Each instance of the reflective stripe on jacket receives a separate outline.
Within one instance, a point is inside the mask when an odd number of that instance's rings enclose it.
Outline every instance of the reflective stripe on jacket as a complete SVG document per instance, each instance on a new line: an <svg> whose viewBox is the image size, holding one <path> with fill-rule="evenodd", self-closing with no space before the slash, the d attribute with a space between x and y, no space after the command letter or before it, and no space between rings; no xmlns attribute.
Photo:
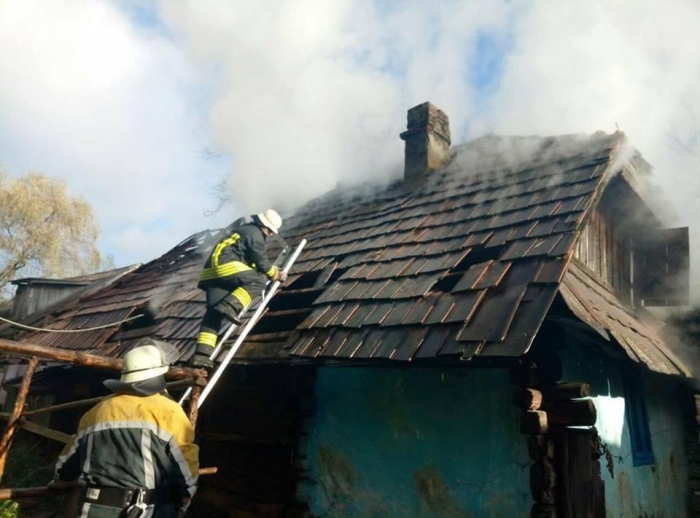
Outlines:
<svg viewBox="0 0 700 518"><path fill-rule="evenodd" d="M200 275L200 280L204 282L227 277L246 271L255 270L271 278L275 275L276 268L272 265L267 256L265 241L265 236L257 225L250 223L247 223L230 228L230 234L215 245Z"/></svg>
<svg viewBox="0 0 700 518"><path fill-rule="evenodd" d="M199 469L199 448L194 442L194 431L182 408L174 401L160 394L144 397L122 394L116 394L108 397L85 414L80 421L77 433L61 454L56 465L56 476L62 480L75 480L81 477L93 486L158 489L171 496L175 500L192 497L196 491Z"/></svg>

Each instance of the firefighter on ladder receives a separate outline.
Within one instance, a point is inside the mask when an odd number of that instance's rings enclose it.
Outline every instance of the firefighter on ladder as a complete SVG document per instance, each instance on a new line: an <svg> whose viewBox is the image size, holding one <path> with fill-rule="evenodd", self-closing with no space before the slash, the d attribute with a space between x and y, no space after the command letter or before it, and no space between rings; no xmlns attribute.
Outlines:
<svg viewBox="0 0 700 518"><path fill-rule="evenodd" d="M105 386L116 393L101 401L81 418L77 433L61 454L56 465L56 475L51 485L57 487L71 486L79 479L87 484L82 493L80 518L125 518L173 518L183 516L196 490L199 473L199 448L194 442L194 429L181 407L167 395L164 375L170 369L160 342L144 339L124 356L121 379L104 381Z"/></svg>
<svg viewBox="0 0 700 518"><path fill-rule="evenodd" d="M276 211L270 209L258 214L251 216L251 222L247 223L243 220L237 220L227 229L226 236L215 245L200 275L198 287L206 292L206 309L196 341L196 350L189 362L191 366L210 368L214 365L210 358L217 344L218 336L224 317L236 325L241 325L239 315L251 302L254 296L261 294L265 287L267 280L285 282L287 277L286 273L270 262L266 250L266 239L274 234L278 234L283 220Z"/></svg>

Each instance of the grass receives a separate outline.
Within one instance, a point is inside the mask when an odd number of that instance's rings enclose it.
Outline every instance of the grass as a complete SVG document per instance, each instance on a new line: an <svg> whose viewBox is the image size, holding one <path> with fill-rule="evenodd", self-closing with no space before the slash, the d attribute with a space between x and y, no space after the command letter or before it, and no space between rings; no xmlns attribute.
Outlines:
<svg viewBox="0 0 700 518"><path fill-rule="evenodd" d="M9 453L2 486L6 488L18 488L44 486L52 479L55 461L54 453L55 449L54 443L50 443L45 439L38 439L34 436L18 434L13 443ZM2 501L0 505L0 518L14 518L20 516L18 503L11 501ZM62 497L48 497L37 502L39 508L49 510L60 509Z"/></svg>

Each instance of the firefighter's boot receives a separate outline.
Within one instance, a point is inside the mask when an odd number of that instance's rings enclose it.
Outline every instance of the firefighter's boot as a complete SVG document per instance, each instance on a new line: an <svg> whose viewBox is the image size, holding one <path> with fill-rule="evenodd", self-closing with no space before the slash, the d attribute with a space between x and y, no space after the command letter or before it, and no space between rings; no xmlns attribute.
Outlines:
<svg viewBox="0 0 700 518"><path fill-rule="evenodd" d="M198 368L211 369L214 367L214 361L210 357L214 350L211 346L199 343L196 348L194 355L190 359L188 363L189 366Z"/></svg>

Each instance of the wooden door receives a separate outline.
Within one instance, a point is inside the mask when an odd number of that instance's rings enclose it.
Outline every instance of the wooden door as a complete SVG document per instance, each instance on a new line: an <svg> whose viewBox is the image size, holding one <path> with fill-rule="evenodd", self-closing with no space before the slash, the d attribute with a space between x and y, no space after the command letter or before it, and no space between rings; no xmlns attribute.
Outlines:
<svg viewBox="0 0 700 518"><path fill-rule="evenodd" d="M605 518L605 501L604 484L601 478L597 434L594 429L577 429L567 428L556 434L555 438L557 467L559 481L558 485L561 516L567 518Z"/></svg>

